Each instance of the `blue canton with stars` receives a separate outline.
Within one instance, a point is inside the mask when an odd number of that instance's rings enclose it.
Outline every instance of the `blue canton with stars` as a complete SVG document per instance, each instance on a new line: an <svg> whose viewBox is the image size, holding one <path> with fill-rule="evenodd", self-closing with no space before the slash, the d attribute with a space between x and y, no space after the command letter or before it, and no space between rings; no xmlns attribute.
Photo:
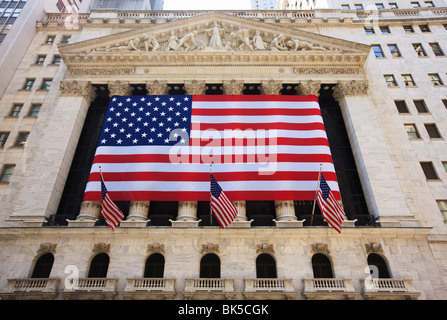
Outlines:
<svg viewBox="0 0 447 320"><path fill-rule="evenodd" d="M192 96L188 95L155 95L151 96L113 96L110 102L100 139L99 146L131 146L158 145L171 146L178 143L186 145L189 145L189 140L184 137L189 137L191 125L191 116Z"/></svg>

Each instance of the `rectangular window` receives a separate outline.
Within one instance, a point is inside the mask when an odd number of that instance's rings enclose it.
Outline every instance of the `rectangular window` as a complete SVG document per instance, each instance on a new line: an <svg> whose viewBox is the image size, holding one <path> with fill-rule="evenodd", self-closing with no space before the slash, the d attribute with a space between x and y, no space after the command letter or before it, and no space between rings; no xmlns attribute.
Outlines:
<svg viewBox="0 0 447 320"><path fill-rule="evenodd" d="M375 34L374 28L372 27L364 27L365 33L366 34Z"/></svg>
<svg viewBox="0 0 447 320"><path fill-rule="evenodd" d="M421 43L415 43L414 42L413 47L415 51L419 57L426 57L427 55L424 49L423 48Z"/></svg>
<svg viewBox="0 0 447 320"><path fill-rule="evenodd" d="M424 124L425 127L430 138L435 139L437 139L442 138L435 124Z"/></svg>
<svg viewBox="0 0 447 320"><path fill-rule="evenodd" d="M382 49L380 45L373 45L371 46L373 51L376 58L381 58L385 57L383 53Z"/></svg>
<svg viewBox="0 0 447 320"><path fill-rule="evenodd" d="M410 139L419 139L420 137L420 136L418 132L415 124L404 124L405 128Z"/></svg>
<svg viewBox="0 0 447 320"><path fill-rule="evenodd" d="M397 83L395 79L394 75L384 75L384 77L388 87L398 87Z"/></svg>
<svg viewBox="0 0 447 320"><path fill-rule="evenodd" d="M46 57L45 55L38 55L37 59L36 60L35 64L39 65L43 65Z"/></svg>
<svg viewBox="0 0 447 320"><path fill-rule="evenodd" d="M443 99L442 101L446 109L447 109L447 99Z"/></svg>
<svg viewBox="0 0 447 320"><path fill-rule="evenodd" d="M23 89L26 90L31 90L35 82L35 79L27 79L25 82Z"/></svg>
<svg viewBox="0 0 447 320"><path fill-rule="evenodd" d="M391 53L391 54L394 58L399 57L401 57L401 54L396 44L388 44L388 47Z"/></svg>
<svg viewBox="0 0 447 320"><path fill-rule="evenodd" d="M61 61L61 56L57 55L56 54L53 58L52 64L55 65L60 65L60 64L62 60Z"/></svg>
<svg viewBox="0 0 447 320"><path fill-rule="evenodd" d="M28 116L33 117L37 117L39 112L41 108L41 105L39 104L33 104L31 107L30 111L28 115Z"/></svg>
<svg viewBox="0 0 447 320"><path fill-rule="evenodd" d="M14 146L17 147L21 147L21 148L25 147L25 145L29 135L29 132L20 132L18 136Z"/></svg>
<svg viewBox="0 0 447 320"><path fill-rule="evenodd" d="M40 89L45 90L49 90L50 87L52 83L52 79L44 79L40 88Z"/></svg>
<svg viewBox="0 0 447 320"><path fill-rule="evenodd" d="M70 42L71 36L67 35L65 35L62 37L61 44L68 44Z"/></svg>
<svg viewBox="0 0 447 320"><path fill-rule="evenodd" d="M435 170L433 165L432 162L420 162L420 164L424 173L426 177L426 179L431 179L435 180L439 178L438 177Z"/></svg>
<svg viewBox="0 0 447 320"><path fill-rule="evenodd" d="M23 106L23 104L14 104L12 108L10 113L9 114L10 117L18 117Z"/></svg>
<svg viewBox="0 0 447 320"><path fill-rule="evenodd" d="M13 173L15 166L16 165L4 165L2 172L0 176L0 182L3 183L9 183L11 177Z"/></svg>
<svg viewBox="0 0 447 320"><path fill-rule="evenodd" d="M398 7L397 3L389 3L390 8L393 9L398 9Z"/></svg>
<svg viewBox="0 0 447 320"><path fill-rule="evenodd" d="M437 203L441 213L445 221L447 221L447 200L437 200Z"/></svg>
<svg viewBox="0 0 447 320"><path fill-rule="evenodd" d="M424 100L413 100L413 101L418 112L419 113L429 113L429 112L426 105Z"/></svg>
<svg viewBox="0 0 447 320"><path fill-rule="evenodd" d="M444 54L438 43L429 43L430 46L432 50L436 57L437 56L444 56Z"/></svg>
<svg viewBox="0 0 447 320"><path fill-rule="evenodd" d="M430 32L431 32L431 31L428 25L422 25L418 26L420 27L421 32L425 33Z"/></svg>
<svg viewBox="0 0 447 320"><path fill-rule="evenodd" d="M435 7L434 3L432 2L434 1L425 1L425 5L428 7Z"/></svg>
<svg viewBox="0 0 447 320"><path fill-rule="evenodd" d="M363 10L363 5L361 4L356 4L354 5L356 9L357 10Z"/></svg>
<svg viewBox="0 0 447 320"><path fill-rule="evenodd" d="M404 31L408 34L414 33L414 30L412 26L410 25L404 25L403 27Z"/></svg>
<svg viewBox="0 0 447 320"><path fill-rule="evenodd" d="M394 101L397 109L399 113L409 113L409 111L407 107L406 102L403 100L396 100Z"/></svg>
<svg viewBox="0 0 447 320"><path fill-rule="evenodd" d="M382 34L389 34L391 33L389 27L387 26L381 26L379 27L380 29Z"/></svg>
<svg viewBox="0 0 447 320"><path fill-rule="evenodd" d="M7 132L0 132L0 147L3 147L4 146L9 135L9 133Z"/></svg>
<svg viewBox="0 0 447 320"><path fill-rule="evenodd" d="M411 75L409 74L403 74L401 75L402 77L406 87L414 87L415 85L415 83Z"/></svg>
<svg viewBox="0 0 447 320"><path fill-rule="evenodd" d="M419 3L420 2L411 2L411 6L414 8L418 8L421 7Z"/></svg>
<svg viewBox="0 0 447 320"><path fill-rule="evenodd" d="M433 85L435 86L439 86L443 85L443 83L441 79L440 78L439 74L429 74L430 79Z"/></svg>
<svg viewBox="0 0 447 320"><path fill-rule="evenodd" d="M350 8L349 4L342 4L341 6L342 10L350 10Z"/></svg>
<svg viewBox="0 0 447 320"><path fill-rule="evenodd" d="M383 3L376 3L377 10L378 9L384 9L384 7Z"/></svg>
<svg viewBox="0 0 447 320"><path fill-rule="evenodd" d="M47 38L45 43L48 44L53 44L55 40L55 36L53 35L49 35Z"/></svg>

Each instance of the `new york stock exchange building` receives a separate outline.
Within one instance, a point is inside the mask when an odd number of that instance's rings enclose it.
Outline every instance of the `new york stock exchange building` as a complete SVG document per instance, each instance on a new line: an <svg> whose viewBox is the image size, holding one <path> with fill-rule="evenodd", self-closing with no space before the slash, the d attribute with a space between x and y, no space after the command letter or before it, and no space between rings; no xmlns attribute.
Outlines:
<svg viewBox="0 0 447 320"><path fill-rule="evenodd" d="M431 6L407 7L403 5L368 11L352 6L329 9L254 11L146 11L94 10L81 14L47 13L36 25L36 33L0 101L0 255L0 299L115 300L213 299L218 300L292 300L447 299L447 122L447 58L447 9L441 0ZM309 185L305 198L291 192L288 199L276 191L294 175L282 172L276 181L272 175L243 174L231 154L228 161L234 165L234 172L221 173L219 160L212 165L213 175L238 211L235 220L223 229L210 212L210 197L188 198L195 187L180 167L179 173L164 172L162 162L152 175L143 168L159 160L149 156L130 161L129 168L115 176L106 171L126 160L126 154L103 166L105 183L111 198L125 216L114 230L103 218L100 183L90 184L90 179L99 179L95 155L103 140L128 140L128 147L146 137L145 125L164 135L176 127L174 116L167 118L180 104L169 104L156 111L147 101L155 97L194 100L224 104L238 100L252 102L248 108L239 110L247 123L239 131L247 131L267 100L276 105L262 117L276 119L276 111L291 119L301 118L288 109L286 99L318 103L332 159L322 167L334 167L331 189L338 194L346 216L338 233L324 218L315 200L318 186L317 180L320 164L312 160L313 141L278 149L278 161L297 148L302 152L290 157L291 168L301 168L303 181L295 183L297 190ZM151 186L137 197L122 198L114 190L128 175ZM111 119L113 98L130 100L148 116L131 114ZM252 178L246 198L231 197L235 181ZM216 109L208 113L215 123L232 122L233 117ZM111 130L115 121L129 136L117 139L105 129L109 121ZM210 165L202 159L202 176L209 178ZM162 141L150 147L153 153L164 146ZM181 186L174 192L168 192L169 185ZM287 146L288 137L276 141ZM97 196L87 197L88 190ZM209 180L201 184L209 188Z"/></svg>

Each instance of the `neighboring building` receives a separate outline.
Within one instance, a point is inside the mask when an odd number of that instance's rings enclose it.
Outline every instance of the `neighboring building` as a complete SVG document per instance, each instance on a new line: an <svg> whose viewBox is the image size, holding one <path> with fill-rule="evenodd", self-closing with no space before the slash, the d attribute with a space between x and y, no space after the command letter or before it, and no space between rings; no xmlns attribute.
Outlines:
<svg viewBox="0 0 447 320"><path fill-rule="evenodd" d="M92 10L101 9L107 9L128 10L163 10L164 0L129 0L125 1L119 0L95 0L91 8Z"/></svg>
<svg viewBox="0 0 447 320"><path fill-rule="evenodd" d="M277 1L278 0L251 0L251 9L254 10L271 10L276 9Z"/></svg>
<svg viewBox="0 0 447 320"><path fill-rule="evenodd" d="M447 66L445 62L447 46L447 5L442 1L433 1L433 7L420 0L421 7L411 7L410 1L395 1L396 6L372 11L356 9L349 0L324 9L298 10L206 12L202 11L166 12L94 9L77 15L76 27L66 23L67 14L55 12L42 15L24 43L18 37L10 46L26 46L10 74L0 101L0 294L2 299L321 299L447 299ZM100 202L81 202L111 95L145 95L150 94L223 94L318 95L347 218L339 235L324 222L319 212L312 217L312 202L295 199L284 201L237 201L239 215L233 225L223 230L209 222L209 203L205 201L138 201L117 202L126 217L114 231L105 225L100 213ZM204 33L215 24L221 29L222 47L211 45ZM133 47L135 39L146 40L155 37L154 47ZM251 42L235 38L235 32L245 29ZM182 45L186 35L195 37L195 41Z"/></svg>

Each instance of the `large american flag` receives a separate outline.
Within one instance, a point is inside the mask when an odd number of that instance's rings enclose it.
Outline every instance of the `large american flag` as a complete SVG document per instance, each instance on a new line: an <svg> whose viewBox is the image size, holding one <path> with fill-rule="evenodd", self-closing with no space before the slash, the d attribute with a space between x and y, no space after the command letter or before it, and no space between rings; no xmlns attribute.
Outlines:
<svg viewBox="0 0 447 320"><path fill-rule="evenodd" d="M336 198L341 198L317 96L247 95L154 95L150 96L112 96L85 191L84 200L101 201L99 166L108 184L108 190L114 201L209 201L209 164L213 165L213 174L231 200L314 200L318 182L320 163L327 182Z"/></svg>

